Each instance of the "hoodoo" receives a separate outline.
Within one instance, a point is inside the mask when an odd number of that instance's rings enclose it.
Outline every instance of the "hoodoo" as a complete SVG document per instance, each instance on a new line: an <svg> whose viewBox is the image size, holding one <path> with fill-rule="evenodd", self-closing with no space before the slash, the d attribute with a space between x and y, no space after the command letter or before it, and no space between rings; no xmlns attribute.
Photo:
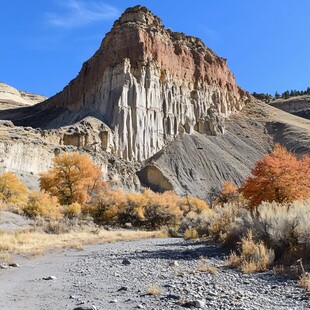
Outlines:
<svg viewBox="0 0 310 310"><path fill-rule="evenodd" d="M174 190L181 195L186 193L205 198L211 188L220 188L225 181L232 181L239 186L249 173L255 161L271 150L276 141L301 155L310 151L310 122L293 116L257 101L245 91L238 87L225 59L218 56L199 39L164 28L161 20L144 7L136 6L125 11L106 35L94 56L84 63L80 72L62 91L49 99L34 106L1 111L0 119L6 120L1 128L5 132L0 141L0 171L10 170L32 178L49 165L51 157L60 150L83 149L91 153L94 159L102 165L106 178L116 180L120 186L139 191L141 184L159 191ZM45 154L37 157L29 156L29 161L24 159L30 150L36 154ZM26 128L14 127L12 123Z"/></svg>
<svg viewBox="0 0 310 310"><path fill-rule="evenodd" d="M106 35L99 49L92 58L85 62L80 73L65 89L36 108L44 111L57 109L62 112L54 113L51 119L37 117L27 121L27 125L43 128L51 128L67 125L89 115L97 116L112 130L111 144L108 148L116 155L127 160L144 160L155 154L171 141L181 132L191 133L195 130L201 133L213 135L224 132L223 118L241 109L250 98L248 94L237 86L233 75L228 68L225 59L217 56L213 51L206 47L200 39L165 29L160 19L152 14L146 7L137 6L126 10L114 24L112 30ZM24 124L24 119L16 123Z"/></svg>

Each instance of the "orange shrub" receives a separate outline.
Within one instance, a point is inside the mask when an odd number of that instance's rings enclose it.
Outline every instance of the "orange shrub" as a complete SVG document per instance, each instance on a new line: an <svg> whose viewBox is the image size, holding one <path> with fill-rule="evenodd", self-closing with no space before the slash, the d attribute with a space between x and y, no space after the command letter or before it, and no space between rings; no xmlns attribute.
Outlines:
<svg viewBox="0 0 310 310"><path fill-rule="evenodd" d="M178 205L185 215L186 214L190 212L194 212L198 214L202 212L204 210L208 210L209 208L208 204L204 201L198 198L189 196L184 196L186 197L179 198Z"/></svg>
<svg viewBox="0 0 310 310"><path fill-rule="evenodd" d="M297 159L295 155L287 151L286 148L276 144L274 151L270 154L264 156L262 160L258 161L252 171L252 175L245 182L241 189L244 196L249 202L249 209L258 206L262 201L266 201L270 202L274 201L282 203L283 202L291 202L295 200L301 200L310 197L310 156L306 156L300 160Z"/></svg>
<svg viewBox="0 0 310 310"><path fill-rule="evenodd" d="M103 191L98 191L97 195L93 197L89 205L90 205L89 209L94 217L95 221L102 224L117 224L119 215L121 211L125 208L127 203L127 199L125 193L120 189L114 190L106 189L101 190Z"/></svg>
<svg viewBox="0 0 310 310"><path fill-rule="evenodd" d="M70 205L64 208L64 215L69 218L71 219L75 217L77 217L81 214L82 208L80 204L76 202L75 202Z"/></svg>
<svg viewBox="0 0 310 310"><path fill-rule="evenodd" d="M77 202L82 205L90 199L90 193L94 192L97 188L103 184L101 167L95 165L87 154L80 154L75 152L73 153L64 153L53 159L53 168L46 172L41 174L40 179L40 185L42 189L48 192L52 195L58 197L60 203L64 205L69 205L75 202Z"/></svg>
<svg viewBox="0 0 310 310"><path fill-rule="evenodd" d="M144 214L147 226L151 229L157 229L163 226L173 226L178 225L183 214L178 205L179 197L173 192L165 192L162 194L155 193L148 189L143 194L148 198L148 203L145 209Z"/></svg>
<svg viewBox="0 0 310 310"><path fill-rule="evenodd" d="M239 193L238 192L238 188L231 182L228 181L224 183L223 187L220 192L219 195L216 200L216 204L218 204L222 205L225 203L236 201L238 198Z"/></svg>
<svg viewBox="0 0 310 310"><path fill-rule="evenodd" d="M1 201L6 204L14 204L18 205L23 204L27 201L28 190L26 186L11 172L7 172L0 176L0 201Z"/></svg>

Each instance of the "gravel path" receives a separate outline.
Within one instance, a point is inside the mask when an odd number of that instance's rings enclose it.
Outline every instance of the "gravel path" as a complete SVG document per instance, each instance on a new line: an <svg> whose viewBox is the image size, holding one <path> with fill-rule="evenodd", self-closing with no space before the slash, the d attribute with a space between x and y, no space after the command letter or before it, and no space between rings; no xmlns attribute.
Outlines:
<svg viewBox="0 0 310 310"><path fill-rule="evenodd" d="M282 278L275 277L272 272L268 272L252 275L245 275L233 270L225 268L223 255L217 246L196 242L170 238L166 239L154 239L90 246L81 252L71 250L57 254L51 254L31 260L21 260L21 267L0 271L0 309L12 310L25 309L37 310L82 309L113 310L122 309L183 309L187 308L218 309L310 309L310 303L304 291L296 286L296 282ZM200 270L204 266L217 266L218 273L204 272Z"/></svg>

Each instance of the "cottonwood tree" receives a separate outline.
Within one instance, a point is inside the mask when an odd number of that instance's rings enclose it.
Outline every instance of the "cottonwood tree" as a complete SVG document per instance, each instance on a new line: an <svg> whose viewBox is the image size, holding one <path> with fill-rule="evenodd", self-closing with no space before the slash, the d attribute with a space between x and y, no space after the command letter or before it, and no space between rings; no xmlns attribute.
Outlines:
<svg viewBox="0 0 310 310"><path fill-rule="evenodd" d="M280 203L285 202L290 202L296 200L310 198L310 156L306 156L299 160L297 159L296 155L286 150L286 148L276 144L274 150L271 154L265 155L262 160L257 161L250 177L245 182L241 189L244 196L249 202L249 209L258 206L262 201L266 201L270 202L275 201Z"/></svg>
<svg viewBox="0 0 310 310"><path fill-rule="evenodd" d="M63 153L59 156L53 159L53 167L48 171L44 173L41 173L39 181L41 189L44 190L54 196L58 197L60 203L64 205L70 205L76 202L82 205L89 200L90 194L103 184L101 168L93 163L90 157L86 154L80 154L76 152L72 153Z"/></svg>

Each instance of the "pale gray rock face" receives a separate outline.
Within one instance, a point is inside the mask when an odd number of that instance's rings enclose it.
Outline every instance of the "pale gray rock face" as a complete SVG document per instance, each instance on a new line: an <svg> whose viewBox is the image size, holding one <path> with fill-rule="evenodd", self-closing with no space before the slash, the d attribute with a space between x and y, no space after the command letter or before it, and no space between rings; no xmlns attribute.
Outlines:
<svg viewBox="0 0 310 310"><path fill-rule="evenodd" d="M286 99L284 99L280 98L270 103L271 105L284 111L289 113L309 119L310 119L310 94L305 95L293 97Z"/></svg>
<svg viewBox="0 0 310 310"><path fill-rule="evenodd" d="M92 58L85 62L79 75L73 80L58 94L35 107L14 113L8 116L16 125L39 127L43 129L53 129L67 125L71 125L87 116L94 116L102 121L108 128L108 144L104 149L124 160L141 162L160 151L180 134L197 132L208 135L224 134L224 119L232 114L241 110L251 99L250 95L238 87L233 75L227 66L225 59L218 56L199 39L165 29L160 20L144 7L137 6L126 10L114 24L112 30L105 37L99 49ZM31 117L25 117L24 113L30 113Z"/></svg>
<svg viewBox="0 0 310 310"><path fill-rule="evenodd" d="M118 65L114 68L106 70L98 87L84 97L80 105L90 107L100 111L112 131L113 141L109 148L115 155L127 160L141 161L150 157L176 138L178 134L185 132L192 133L196 131L203 134L214 135L224 133L224 118L242 109L245 104L245 100L228 91L222 89L216 85L210 86L203 83L198 89L181 79L168 75L161 81L160 70L155 64L149 64L139 69L133 68L129 59L125 59L124 63Z"/></svg>

